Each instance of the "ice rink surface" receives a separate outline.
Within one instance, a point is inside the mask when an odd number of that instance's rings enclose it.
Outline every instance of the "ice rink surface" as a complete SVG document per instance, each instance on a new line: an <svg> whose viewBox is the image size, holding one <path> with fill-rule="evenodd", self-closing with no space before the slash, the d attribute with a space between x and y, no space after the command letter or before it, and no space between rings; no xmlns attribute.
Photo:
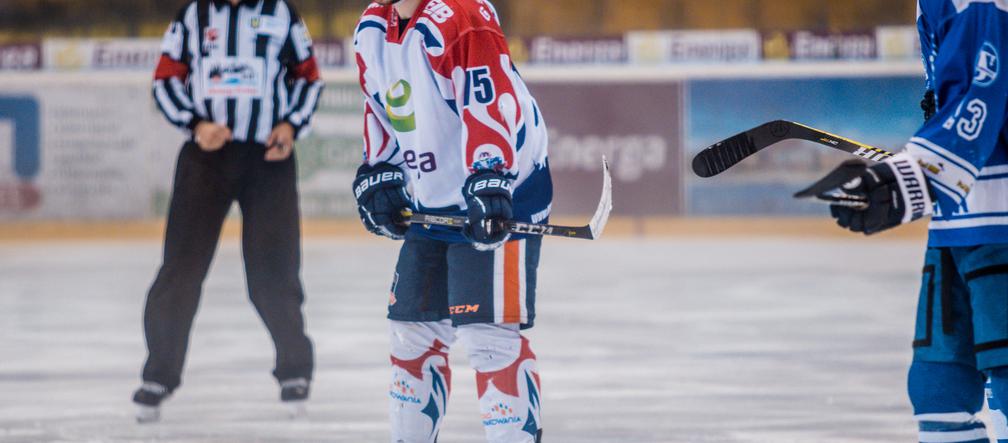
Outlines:
<svg viewBox="0 0 1008 443"><path fill-rule="evenodd" d="M537 325L529 334L543 373L545 442L915 442L915 431L904 389L923 248L921 243L893 241L871 242L852 239L604 239L596 243L551 239L543 246ZM386 416L389 377L385 313L397 245L389 240L305 240L304 274L310 334L315 341L318 365L308 419L289 421L271 376L273 349L246 295L237 242L224 242L208 281L194 331L183 385L165 405L161 424L136 425L130 400L145 353L140 322L144 295L159 263L160 244L152 241L0 244L0 442L388 442ZM453 351L454 387L440 443L483 441L472 374L460 349Z"/></svg>

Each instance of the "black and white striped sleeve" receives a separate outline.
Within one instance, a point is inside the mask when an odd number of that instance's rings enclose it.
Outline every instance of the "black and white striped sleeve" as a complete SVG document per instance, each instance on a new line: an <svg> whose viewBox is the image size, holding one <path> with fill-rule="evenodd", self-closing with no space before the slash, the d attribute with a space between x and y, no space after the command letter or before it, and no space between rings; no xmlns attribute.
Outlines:
<svg viewBox="0 0 1008 443"><path fill-rule="evenodd" d="M189 76L191 71L189 63L192 59L189 49L190 29L186 23L190 21L195 21L195 2L186 7L171 24L165 34L162 44L162 54L154 75L153 90L153 96L159 108L169 122L182 129L192 130L199 121L188 84Z"/></svg>
<svg viewBox="0 0 1008 443"><path fill-rule="evenodd" d="M324 86L316 59L314 55L312 40L305 24L289 4L291 23L287 39L282 52L281 59L287 68L288 78L292 85L289 103L287 107L288 112L283 116L283 120L291 124L295 129L296 138L301 138L310 132L311 119L318 105L319 99Z"/></svg>

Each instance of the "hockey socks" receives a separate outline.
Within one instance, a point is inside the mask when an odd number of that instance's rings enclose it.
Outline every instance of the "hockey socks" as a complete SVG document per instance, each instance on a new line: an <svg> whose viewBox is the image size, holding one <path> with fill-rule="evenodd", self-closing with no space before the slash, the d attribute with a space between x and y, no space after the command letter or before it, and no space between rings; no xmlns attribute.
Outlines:
<svg viewBox="0 0 1008 443"><path fill-rule="evenodd" d="M949 363L939 363L915 361L911 366L908 383L909 394L914 407L915 418L919 426L919 442L924 443L989 443L985 426L975 415L983 407L984 375L974 368L964 365Z"/></svg>
<svg viewBox="0 0 1008 443"><path fill-rule="evenodd" d="M392 441L396 443L435 443L444 416L451 385L451 373L448 363L448 353L455 336L450 321L434 322L405 322L391 321L393 378L389 388Z"/></svg>
<svg viewBox="0 0 1008 443"><path fill-rule="evenodd" d="M468 353L470 363L477 372L477 387L483 423L488 443L536 443L541 440L542 428L541 424L540 383L535 355L530 349L528 340L520 335L517 325L478 324L459 327L458 334Z"/></svg>
<svg viewBox="0 0 1008 443"><path fill-rule="evenodd" d="M539 443L541 439L540 382L534 353L530 349L528 340L520 335L518 325L473 324L453 328L449 320L438 322L391 322L393 378L389 389L392 438L393 443L432 443L436 441L445 412L451 385L451 371L448 365L448 353L456 335L466 348L471 366L475 369L481 416L488 443Z"/></svg>

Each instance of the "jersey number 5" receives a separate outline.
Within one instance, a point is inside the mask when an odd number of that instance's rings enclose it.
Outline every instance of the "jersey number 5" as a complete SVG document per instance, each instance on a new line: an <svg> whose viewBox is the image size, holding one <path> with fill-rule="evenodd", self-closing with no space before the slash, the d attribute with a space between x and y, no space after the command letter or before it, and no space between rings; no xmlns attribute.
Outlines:
<svg viewBox="0 0 1008 443"><path fill-rule="evenodd" d="M495 92L493 82L490 76L490 69L486 66L472 68L467 71L465 106L470 105L472 100L484 105L492 103L495 98Z"/></svg>

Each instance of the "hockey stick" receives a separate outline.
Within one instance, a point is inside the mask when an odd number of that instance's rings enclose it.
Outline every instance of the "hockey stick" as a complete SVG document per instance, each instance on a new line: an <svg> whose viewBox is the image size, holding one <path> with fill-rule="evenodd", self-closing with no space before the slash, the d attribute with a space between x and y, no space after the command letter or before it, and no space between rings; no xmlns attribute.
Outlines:
<svg viewBox="0 0 1008 443"><path fill-rule="evenodd" d="M894 156L892 152L794 122L777 120L746 131L709 147L699 153L693 160L694 173L702 177L711 177L721 173L757 152L781 141L792 139L811 141L832 148L844 151L856 156L874 161L881 161ZM859 177L864 168L852 160L809 187L795 194L794 198L813 198L832 205L845 206L857 209L867 209L869 204L863 196L849 194L843 190L843 185Z"/></svg>
<svg viewBox="0 0 1008 443"><path fill-rule="evenodd" d="M762 125L739 134L706 148L695 156L692 162L693 171L700 177L712 177L721 173L760 151L782 141L793 139L811 141L827 147L844 151L856 156L875 161L881 161L893 156L891 152L794 122L777 120Z"/></svg>
<svg viewBox="0 0 1008 443"><path fill-rule="evenodd" d="M514 221L508 221L504 223L507 230L514 234L553 236L591 240L598 239L603 232L612 209L612 186L608 162L603 156L603 186L602 193L598 207L588 225L574 227L544 224L537 224ZM412 213L409 217L409 222L415 224L445 226L460 229L464 227L468 219L463 216L437 215L418 213Z"/></svg>

